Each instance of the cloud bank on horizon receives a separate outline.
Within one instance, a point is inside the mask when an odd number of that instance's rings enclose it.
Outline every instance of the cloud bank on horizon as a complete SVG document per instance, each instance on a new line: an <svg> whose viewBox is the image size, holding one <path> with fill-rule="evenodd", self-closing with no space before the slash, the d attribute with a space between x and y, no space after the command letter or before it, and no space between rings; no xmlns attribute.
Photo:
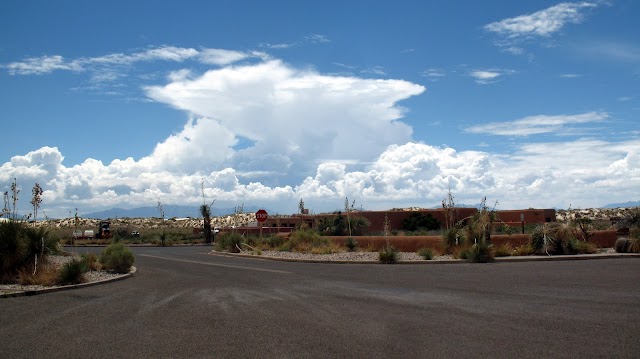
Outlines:
<svg viewBox="0 0 640 359"><path fill-rule="evenodd" d="M601 109L555 114L533 113L526 117L480 122L461 128L460 133L511 139L512 152L504 154L485 148L481 151L431 145L428 138L415 139L413 126L405 119L410 109L401 103L429 94L425 86L409 80L361 76L328 74L309 67L296 66L262 51L240 51L224 49L159 46L137 51L71 59L56 54L31 57L1 65L10 76L41 76L60 71L89 76L93 82L110 82L122 77L126 69L141 63L162 62L180 65L167 73L162 84L145 84L140 90L145 99L184 112L185 122L180 131L168 135L142 158L113 159L109 164L90 158L71 166L64 165L64 154L55 146L45 146L22 155L14 155L0 167L0 184L6 188L15 177L22 188L22 212L28 211L28 189L37 181L45 188L43 205L51 216L67 216L71 207L87 212L105 208L149 206L158 203L196 205L202 202L202 185L208 200L216 199L216 205L256 204L285 213L295 212L300 198L316 212L339 209L347 196L368 209L415 206L436 207L450 189L461 203L478 203L483 197L500 202L500 208L591 206L627 201L640 187L640 139L637 132L617 141L593 138L584 126L603 126L615 116ZM523 54L522 46L536 38L548 38L568 24L579 24L600 2L562 3L540 11L490 23L482 29L498 37L496 44L512 54ZM488 86L518 75L516 70L495 67L477 68L464 73L479 85ZM445 70L432 66L419 75L439 82L448 75ZM262 43L261 49L278 50L299 46L299 43ZM330 41L325 35L306 36L304 43L318 44ZM541 134L557 135L558 140L539 140ZM381 69L372 75L385 76ZM191 65L206 66L204 71Z"/></svg>

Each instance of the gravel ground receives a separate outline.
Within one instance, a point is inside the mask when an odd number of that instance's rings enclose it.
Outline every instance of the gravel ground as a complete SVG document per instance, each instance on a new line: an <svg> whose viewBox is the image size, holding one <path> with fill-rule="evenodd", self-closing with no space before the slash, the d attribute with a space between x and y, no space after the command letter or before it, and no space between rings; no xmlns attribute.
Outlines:
<svg viewBox="0 0 640 359"><path fill-rule="evenodd" d="M361 261L379 261L379 256L378 252L344 252L329 254L318 254L302 253L279 251L271 251L263 250L259 255L254 251L243 251L242 254L250 254L265 257L269 257L287 259L312 260L325 261L352 261L356 262ZM399 261L423 261L423 258L414 252L400 252ZM452 255L435 255L432 260L433 261L453 260L454 259ZM599 254L616 254L615 250L612 248L600 249ZM214 253L219 253L215 251L211 251Z"/></svg>
<svg viewBox="0 0 640 359"><path fill-rule="evenodd" d="M275 251L262 251L259 256L266 257L270 257L288 259L311 260L326 261L379 261L379 252L342 252L330 254L317 254ZM399 260L404 261L417 261L424 260L417 253L411 252L400 252ZM454 258L450 255L444 255L440 256L435 256L432 260L436 261L441 260L450 260ZM242 254L256 254L255 252L245 251Z"/></svg>
<svg viewBox="0 0 640 359"><path fill-rule="evenodd" d="M28 291L59 287L58 285L49 286L37 285L2 284L0 284L0 291ZM84 274L85 283L94 282L118 277L123 274L110 273L106 271L90 271ZM58 268L71 261L75 258L79 258L81 257L73 256L49 255L47 258L48 262L47 265L54 266Z"/></svg>

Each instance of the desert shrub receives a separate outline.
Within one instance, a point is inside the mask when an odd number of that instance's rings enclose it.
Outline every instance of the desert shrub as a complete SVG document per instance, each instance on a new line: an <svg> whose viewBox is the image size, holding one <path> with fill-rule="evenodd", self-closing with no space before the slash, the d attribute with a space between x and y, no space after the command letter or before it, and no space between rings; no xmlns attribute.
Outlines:
<svg viewBox="0 0 640 359"><path fill-rule="evenodd" d="M513 251L508 243L506 243L501 245L494 248L494 253L495 257L507 257L512 255Z"/></svg>
<svg viewBox="0 0 640 359"><path fill-rule="evenodd" d="M475 244L470 248L469 247L468 254L466 260L470 262L477 263L487 263L495 261L495 256L491 245L485 241L479 241Z"/></svg>
<svg viewBox="0 0 640 359"><path fill-rule="evenodd" d="M82 260L85 264L88 270L97 271L101 269L100 263L97 254L93 253L83 253L81 256Z"/></svg>
<svg viewBox="0 0 640 359"><path fill-rule="evenodd" d="M462 238L460 238L458 229L454 227L445 231L442 238L442 245L446 254L452 254L454 251L456 246L459 246L463 244Z"/></svg>
<svg viewBox="0 0 640 359"><path fill-rule="evenodd" d="M466 260L469 256L470 249L468 248L462 247L458 247L453 251L452 255L454 259L461 259Z"/></svg>
<svg viewBox="0 0 640 359"><path fill-rule="evenodd" d="M341 251L340 247L332 243L330 245L319 247L312 247L310 251L313 254L331 254L336 253Z"/></svg>
<svg viewBox="0 0 640 359"><path fill-rule="evenodd" d="M536 251L534 249L531 245L532 244L524 244L515 248L513 252L513 255L518 256L526 256L535 254Z"/></svg>
<svg viewBox="0 0 640 359"><path fill-rule="evenodd" d="M398 262L399 258L399 253L397 249L392 246L388 245L387 245L379 251L379 262L383 263L384 264L394 264Z"/></svg>
<svg viewBox="0 0 640 359"><path fill-rule="evenodd" d="M52 266L38 266L38 270L34 273L34 263L31 263L24 266L18 271L17 278L17 283L23 285L38 285L49 286L53 285L57 283L58 276L58 272L56 268Z"/></svg>
<svg viewBox="0 0 640 359"><path fill-rule="evenodd" d="M502 234L511 235L517 233L518 231L517 229L511 226L505 224L501 224L496 230L496 232Z"/></svg>
<svg viewBox="0 0 640 359"><path fill-rule="evenodd" d="M240 246L244 243L244 238L240 234L234 233L225 233L219 237L215 244L216 244L216 250L221 251L227 251L233 253L238 253Z"/></svg>
<svg viewBox="0 0 640 359"><path fill-rule="evenodd" d="M354 251L355 249L358 245L358 241L351 237L350 237L345 240L345 245L349 250L350 251Z"/></svg>
<svg viewBox="0 0 640 359"><path fill-rule="evenodd" d="M425 260L432 260L434 256L434 253L432 249L430 248L422 248L418 250L417 254Z"/></svg>
<svg viewBox="0 0 640 359"><path fill-rule="evenodd" d="M625 237L621 238L618 238L615 243L614 247L616 252L621 253L628 253L629 251L630 242L629 238L623 238Z"/></svg>
<svg viewBox="0 0 640 359"><path fill-rule="evenodd" d="M635 227L630 229L630 235L628 251L632 253L640 253L640 227Z"/></svg>
<svg viewBox="0 0 640 359"><path fill-rule="evenodd" d="M627 213L623 219L618 223L618 227L625 227L632 228L634 227L639 228L640 226L640 207L636 207L627 212Z"/></svg>
<svg viewBox="0 0 640 359"><path fill-rule="evenodd" d="M52 235L49 230L43 227L36 228L27 226L25 222L13 221L0 223L0 281L5 282L10 282L15 281L15 277L22 268L28 265L34 265L36 256L38 256L38 262L44 262L46 255L59 252L59 237Z"/></svg>
<svg viewBox="0 0 640 359"><path fill-rule="evenodd" d="M593 254L598 252L598 247L594 244L590 242L586 241L575 240L574 244L573 244L576 254Z"/></svg>
<svg viewBox="0 0 640 359"><path fill-rule="evenodd" d="M280 247L285 241L286 239L287 238L283 236L274 235L267 237L264 241L269 247L274 248Z"/></svg>
<svg viewBox="0 0 640 359"><path fill-rule="evenodd" d="M129 248L125 247L122 242L117 242L109 245L103 250L100 256L100 262L103 268L107 270L114 271L117 273L128 273L135 260L133 253Z"/></svg>
<svg viewBox="0 0 640 359"><path fill-rule="evenodd" d="M630 245L629 243L628 251L632 253L640 253L640 239L638 238L633 238L631 239L630 240Z"/></svg>
<svg viewBox="0 0 640 359"><path fill-rule="evenodd" d="M88 270L86 262L82 260L75 259L65 264L60 270L57 279L57 284L63 285L78 284L84 282L84 275Z"/></svg>
<svg viewBox="0 0 640 359"><path fill-rule="evenodd" d="M532 234L531 247L535 250L536 254L563 255L564 254L577 254L577 240L573 231L568 225L559 223L548 223L535 228Z"/></svg>
<svg viewBox="0 0 640 359"><path fill-rule="evenodd" d="M330 246L331 240L327 238L320 235L319 233L312 229L306 228L302 228L293 232L292 232L290 237L285 244L284 244L279 248L284 248L288 247L290 251L306 252L310 252L314 248L325 247Z"/></svg>

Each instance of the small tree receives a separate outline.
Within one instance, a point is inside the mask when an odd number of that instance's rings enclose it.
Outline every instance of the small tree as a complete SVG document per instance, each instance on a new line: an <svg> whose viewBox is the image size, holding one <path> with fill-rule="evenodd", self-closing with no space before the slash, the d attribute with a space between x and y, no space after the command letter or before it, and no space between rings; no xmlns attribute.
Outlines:
<svg viewBox="0 0 640 359"><path fill-rule="evenodd" d="M201 187L203 199L203 203L200 207L200 213L203 218L203 229L204 233L205 243L209 244L212 243L211 219L211 208L216 199L214 199L208 206L206 203L204 187L204 180L201 184Z"/></svg>
<svg viewBox="0 0 640 359"><path fill-rule="evenodd" d="M352 230L350 218L350 213L353 209L355 204L355 200L349 206L349 201L348 197L345 197L345 211L347 215L348 228L349 232L349 236L352 236Z"/></svg>
<svg viewBox="0 0 640 359"><path fill-rule="evenodd" d="M160 216L162 222L161 223L162 228L161 241L162 246L166 245L165 244L166 233L165 232L165 214L162 203L159 200L158 202L157 209L158 209Z"/></svg>
<svg viewBox="0 0 640 359"><path fill-rule="evenodd" d="M588 217L582 217L579 213L575 213L574 218L574 223L576 227L576 237L578 237L578 232L584 241L588 241L590 237L594 236L596 234L592 230L592 220Z"/></svg>
<svg viewBox="0 0 640 359"><path fill-rule="evenodd" d="M388 217L387 213L385 213L385 217L383 225L384 236L386 237L389 236L391 228L391 223Z"/></svg>
<svg viewBox="0 0 640 359"><path fill-rule="evenodd" d="M4 205L0 217L4 216L8 217L10 216L9 201L9 192L7 191L5 191L3 195Z"/></svg>
<svg viewBox="0 0 640 359"><path fill-rule="evenodd" d="M30 202L33 207L34 222L37 221L37 216L39 207L42 202L42 198L43 190L40 186L39 183L35 183L35 184L32 190L32 199Z"/></svg>
<svg viewBox="0 0 640 359"><path fill-rule="evenodd" d="M13 210L12 219L16 221L17 215L17 209L18 195L20 191L18 188L16 178L14 178L14 180L11 185L12 199Z"/></svg>
<svg viewBox="0 0 640 359"><path fill-rule="evenodd" d="M304 215L305 213L305 206L304 202L302 198L301 197L298 206L299 211L300 215Z"/></svg>
<svg viewBox="0 0 640 359"><path fill-rule="evenodd" d="M451 192L450 187L447 196L442 201L442 205L444 212L445 222L445 226L447 230L449 230L456 226L458 221L458 211L456 207L455 208L455 203L454 198Z"/></svg>

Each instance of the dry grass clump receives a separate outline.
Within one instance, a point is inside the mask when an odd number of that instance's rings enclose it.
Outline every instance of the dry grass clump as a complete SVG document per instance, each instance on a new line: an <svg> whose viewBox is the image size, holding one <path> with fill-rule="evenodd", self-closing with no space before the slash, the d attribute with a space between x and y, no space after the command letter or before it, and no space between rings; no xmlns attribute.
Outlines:
<svg viewBox="0 0 640 359"><path fill-rule="evenodd" d="M43 265L34 273L32 265L24 267L18 271L17 284L24 285L38 285L49 286L54 285L57 281L57 277L58 271L55 267L48 265Z"/></svg>

